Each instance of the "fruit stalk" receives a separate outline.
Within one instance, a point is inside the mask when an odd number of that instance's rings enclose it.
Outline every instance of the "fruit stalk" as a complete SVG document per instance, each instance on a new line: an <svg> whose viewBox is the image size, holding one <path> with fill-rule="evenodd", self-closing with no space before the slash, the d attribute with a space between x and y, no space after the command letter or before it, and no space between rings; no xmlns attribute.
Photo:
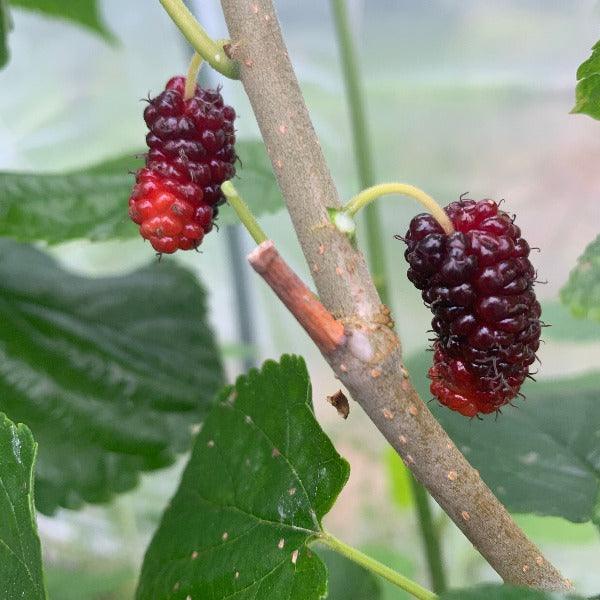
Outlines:
<svg viewBox="0 0 600 600"><path fill-rule="evenodd" d="M433 216L448 235L454 232L454 227L448 216L440 205L430 196L423 191L413 185L402 183L385 183L372 186L362 191L354 197L344 206L343 211L353 217L362 209L382 196L387 195L403 195L411 198L415 200L425 207L428 212Z"/></svg>
<svg viewBox="0 0 600 600"><path fill-rule="evenodd" d="M191 58L187 73L183 99L186 101L194 97L199 72L202 65L203 59L196 51Z"/></svg>
<svg viewBox="0 0 600 600"><path fill-rule="evenodd" d="M231 181L226 181L221 185L221 189L226 198L228 203L235 211L239 219L256 243L260 244L268 239L267 235L262 229L247 205L238 193Z"/></svg>
<svg viewBox="0 0 600 600"><path fill-rule="evenodd" d="M235 79L239 79L239 69L237 64L228 57L222 44L212 39L201 26L186 6L182 0L160 0L161 4L184 36L196 51L216 70L228 78Z"/></svg>
<svg viewBox="0 0 600 600"><path fill-rule="evenodd" d="M520 529L453 443L416 393L403 366L399 340L389 323L363 257L343 234L330 224L327 207L341 208L336 190L319 145L285 46L271 0L221 0L232 41L230 53L241 65L240 75L270 155L277 178L323 305L345 326L346 343L327 357L332 369L417 477L494 569L509 583L566 591L570 585Z"/></svg>

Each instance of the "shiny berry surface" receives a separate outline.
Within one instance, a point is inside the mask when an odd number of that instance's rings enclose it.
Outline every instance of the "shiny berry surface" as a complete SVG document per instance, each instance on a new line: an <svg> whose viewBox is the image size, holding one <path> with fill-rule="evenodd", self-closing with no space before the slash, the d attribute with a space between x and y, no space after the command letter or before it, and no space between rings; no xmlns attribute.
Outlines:
<svg viewBox="0 0 600 600"><path fill-rule="evenodd" d="M432 328L435 334L433 365L429 372L431 392L441 403L466 416L495 412L515 397L536 358L541 330L540 316L541 310L533 291L535 272L528 258L530 249L513 220L491 200L477 201L462 199L444 208L456 230L448 236L430 214L420 214L414 218L404 239L407 245L405 256L409 265L408 277L421 292L424 302L433 312Z"/></svg>
<svg viewBox="0 0 600 600"><path fill-rule="evenodd" d="M217 214L217 206L225 202L219 185L235 176L235 134L234 130L235 110L225 104L219 91L196 87L194 97L184 100L185 77L174 77L168 82L164 91L150 101L144 112L144 118L149 130L146 139L149 150L146 156L146 166L137 173L135 186L129 202L129 215L138 224L141 235L150 242L157 252L166 253L197 248L206 233L211 230L213 221Z"/></svg>

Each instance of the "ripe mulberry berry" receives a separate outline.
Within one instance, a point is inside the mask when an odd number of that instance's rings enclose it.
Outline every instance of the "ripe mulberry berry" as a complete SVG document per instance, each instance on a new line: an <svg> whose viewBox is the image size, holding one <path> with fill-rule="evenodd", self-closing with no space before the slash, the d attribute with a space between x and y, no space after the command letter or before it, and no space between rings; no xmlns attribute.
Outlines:
<svg viewBox="0 0 600 600"><path fill-rule="evenodd" d="M234 128L235 110L224 104L220 91L197 88L191 99L184 99L185 77L174 77L168 82L164 91L150 101L143 114L150 131L145 139L150 150L146 156L146 167L138 171L135 186L129 201L129 213L132 220L139 225L140 233L159 253L172 253L179 249L186 250L196 248L211 229L219 207L225 201L220 188L221 184L235 175L235 135Z"/></svg>
<svg viewBox="0 0 600 600"><path fill-rule="evenodd" d="M536 358L541 330L541 309L533 291L535 272L528 258L531 249L512 220L493 200L477 201L462 199L444 208L456 231L448 236L430 214L420 214L414 218L404 239L407 245L405 256L409 264L408 277L422 293L423 300L433 313L432 327L435 334L433 365L429 371L431 393L444 405L468 417L496 411L515 397Z"/></svg>

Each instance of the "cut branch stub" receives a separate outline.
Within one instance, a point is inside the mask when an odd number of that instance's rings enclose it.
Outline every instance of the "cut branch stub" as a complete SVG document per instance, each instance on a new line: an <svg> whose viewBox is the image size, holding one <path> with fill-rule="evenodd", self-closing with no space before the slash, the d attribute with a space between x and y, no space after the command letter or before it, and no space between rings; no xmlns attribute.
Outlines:
<svg viewBox="0 0 600 600"><path fill-rule="evenodd" d="M332 353L345 342L344 326L332 316L304 283L291 269L280 256L272 241L268 240L259 245L248 257L248 261L253 267L269 285L306 331L324 355Z"/></svg>

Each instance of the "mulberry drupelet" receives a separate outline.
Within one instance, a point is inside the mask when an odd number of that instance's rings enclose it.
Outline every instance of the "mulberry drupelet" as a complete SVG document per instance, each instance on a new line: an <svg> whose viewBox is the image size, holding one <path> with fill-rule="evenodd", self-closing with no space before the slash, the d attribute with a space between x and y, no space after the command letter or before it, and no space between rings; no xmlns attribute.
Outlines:
<svg viewBox="0 0 600 600"><path fill-rule="evenodd" d="M235 175L235 135L234 128L235 110L224 104L220 91L197 88L189 100L184 97L185 77L174 77L168 82L164 91L150 101L144 112L144 118L150 130L146 138L149 151L146 157L146 167L137 172L135 188L129 201L129 213L132 220L139 225L141 235L150 241L156 252L172 253L179 249L185 250L197 248L211 228L218 211L217 207L225 201L219 186Z"/></svg>
<svg viewBox="0 0 600 600"><path fill-rule="evenodd" d="M466 416L495 412L517 395L536 357L541 330L540 316L541 309L533 291L535 272L528 258L530 248L511 218L492 200L477 201L462 199L444 208L456 231L448 235L430 214L418 214L411 222L405 240L407 246L405 256L409 264L408 277L422 293L423 300L433 311L432 327L435 333L433 365L429 371L431 392L441 403Z"/></svg>

